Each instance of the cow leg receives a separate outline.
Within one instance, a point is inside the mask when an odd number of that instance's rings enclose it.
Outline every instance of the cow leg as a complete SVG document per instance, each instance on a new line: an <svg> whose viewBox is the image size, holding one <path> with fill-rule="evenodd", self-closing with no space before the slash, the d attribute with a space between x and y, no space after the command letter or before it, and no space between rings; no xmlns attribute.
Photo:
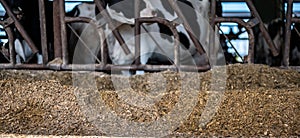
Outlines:
<svg viewBox="0 0 300 138"><path fill-rule="evenodd" d="M142 65L146 65L147 62L150 57L151 57L152 53L145 53L147 54L142 54L140 58L141 59L141 63ZM145 74L145 71L143 70L137 70L135 74L137 75L141 75Z"/></svg>
<svg viewBox="0 0 300 138"><path fill-rule="evenodd" d="M142 65L146 65L148 61L153 54L156 49L156 44L153 39L156 39L153 36L156 34L150 34L150 32L145 32L147 33L143 33L140 37L141 37L141 52L140 56L141 62ZM141 75L145 73L144 71L138 70L137 72L136 70L136 75ZM154 30L151 28L153 27L157 27L153 25L146 25L146 28Z"/></svg>
<svg viewBox="0 0 300 138"><path fill-rule="evenodd" d="M25 55L25 54L22 43L21 42L19 39L15 39L14 44L16 55L16 57L17 63L21 63L22 59L24 62L26 60Z"/></svg>
<svg viewBox="0 0 300 138"><path fill-rule="evenodd" d="M21 64L22 63L22 59L21 59L20 55L17 54L16 57L16 64Z"/></svg>
<svg viewBox="0 0 300 138"><path fill-rule="evenodd" d="M37 64L43 64L43 56L41 54L37 53L36 57L37 55Z"/></svg>

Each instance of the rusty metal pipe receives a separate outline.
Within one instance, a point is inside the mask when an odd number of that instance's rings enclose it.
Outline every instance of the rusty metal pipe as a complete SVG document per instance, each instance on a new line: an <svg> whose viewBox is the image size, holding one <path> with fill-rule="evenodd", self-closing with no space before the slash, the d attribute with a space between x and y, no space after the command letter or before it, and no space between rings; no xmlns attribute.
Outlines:
<svg viewBox="0 0 300 138"><path fill-rule="evenodd" d="M210 10L211 14L211 18L210 23L214 30L215 23L216 11L216 0L211 0L210 7L211 5L210 9L211 8Z"/></svg>
<svg viewBox="0 0 300 138"><path fill-rule="evenodd" d="M16 65L10 64L0 64L0 68L3 69L37 69L42 70L42 69L44 70L49 69L46 65L40 64L14 64Z"/></svg>
<svg viewBox="0 0 300 138"><path fill-rule="evenodd" d="M214 54L215 50L215 44L216 46L215 39L215 30L216 22L215 24L216 12L216 0L211 0L211 4L210 2L211 8L211 17L210 24L212 28L213 32L214 33L210 33L209 38L209 46L206 52L207 52L210 60L214 62L214 63L212 63L210 62L211 65L215 64L216 60L218 59L214 59L217 57L214 57L215 53Z"/></svg>
<svg viewBox="0 0 300 138"><path fill-rule="evenodd" d="M61 35L62 52L62 56L63 64L69 64L69 58L67 43L67 37L66 39L67 35L66 29L65 14L65 5L64 0L61 0L59 3L59 11L60 17Z"/></svg>
<svg viewBox="0 0 300 138"><path fill-rule="evenodd" d="M65 17L65 22L67 23L76 22L80 22L89 23L93 22L93 19L86 17Z"/></svg>
<svg viewBox="0 0 300 138"><path fill-rule="evenodd" d="M263 36L268 44L271 51L273 55L274 56L278 56L279 54L278 50L276 49L275 45L270 36L268 33L268 32L260 16L251 0L245 0L245 1L251 12L254 17L258 19L259 23L259 27L261 31Z"/></svg>
<svg viewBox="0 0 300 138"><path fill-rule="evenodd" d="M137 18L141 17L140 16L140 10L139 12L140 6L140 2L139 0L135 0L134 4L135 20L135 31L134 35L135 41L135 65L140 65L141 63L141 57L140 59L141 51L141 35L140 37L141 32L141 28L142 22L141 24Z"/></svg>
<svg viewBox="0 0 300 138"><path fill-rule="evenodd" d="M168 1L170 5L174 10L180 19L181 18L183 20L183 24L185 28L186 29L188 34L190 37L196 48L200 54L204 54L205 52L205 50L204 50L202 45L196 37L195 37L192 29L188 23L188 22L181 11L176 2L178 1L176 0L168 0Z"/></svg>
<svg viewBox="0 0 300 138"><path fill-rule="evenodd" d="M14 35L12 29L10 27L6 27L5 30L8 36L9 47L10 59L10 63L13 65L17 64L16 63L16 55L14 45Z"/></svg>
<svg viewBox="0 0 300 138"><path fill-rule="evenodd" d="M15 22L13 20L11 17L8 17L8 18L2 21L0 21L0 24L4 27L2 28L8 27Z"/></svg>
<svg viewBox="0 0 300 138"><path fill-rule="evenodd" d="M291 33L292 17L292 12L293 0L288 0L287 9L286 17L285 34L285 39L283 55L283 66L289 66L289 60L290 56L289 58L290 50Z"/></svg>
<svg viewBox="0 0 300 138"><path fill-rule="evenodd" d="M124 65L113 65L109 64L105 66L98 64L88 64L84 65L80 64L74 64L72 65L62 65L60 69L63 70L81 71L82 70L87 71L85 70L94 71L101 71L120 70L136 70L155 71L159 71L170 70L177 71L178 69L178 67L174 65ZM210 70L210 66L208 65L199 67L195 66L181 65L179 69L182 71L193 71L191 72L197 71L201 71L199 72Z"/></svg>
<svg viewBox="0 0 300 138"><path fill-rule="evenodd" d="M117 30L114 24L113 23L113 22L106 10L101 6L104 5L101 0L94 0L95 3L97 8L98 8L103 17L107 20L109 28L113 30L112 31L113 34L116 38L120 44L120 45L125 53L127 55L131 53L127 45L121 35Z"/></svg>
<svg viewBox="0 0 300 138"><path fill-rule="evenodd" d="M62 56L62 50L61 39L61 35L60 30L61 32L60 19L60 15L59 4L61 0L53 0L53 27L54 31L53 29L54 35L54 57L56 58L60 58L61 60Z"/></svg>
<svg viewBox="0 0 300 138"><path fill-rule="evenodd" d="M48 61L48 55L47 38L47 33L46 24L47 24L46 20L45 16L46 18L45 9L45 1L43 0L39 0L39 7L40 25L41 41L42 52L43 58L43 64L46 64Z"/></svg>
<svg viewBox="0 0 300 138"><path fill-rule="evenodd" d="M5 10L9 17L11 17L14 21L14 23L17 29L28 44L33 53L34 54L38 52L38 50L35 45L31 39L28 35L28 34L24 29L24 28L15 16L8 5L5 0L0 0L0 1L2 5L5 9Z"/></svg>
<svg viewBox="0 0 300 138"><path fill-rule="evenodd" d="M300 23L300 18L291 18L291 21L295 23Z"/></svg>

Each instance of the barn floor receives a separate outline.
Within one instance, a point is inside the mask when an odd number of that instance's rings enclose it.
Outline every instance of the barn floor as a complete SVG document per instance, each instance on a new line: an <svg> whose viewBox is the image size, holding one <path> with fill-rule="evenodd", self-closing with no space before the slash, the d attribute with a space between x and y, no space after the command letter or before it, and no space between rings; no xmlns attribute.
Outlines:
<svg viewBox="0 0 300 138"><path fill-rule="evenodd" d="M211 72L198 73L201 81L198 83L201 88L196 105L186 121L181 124L170 136L237 136L300 136L300 73L290 70L282 70L261 65L229 65L227 69L226 91L218 110L214 117L206 125L201 125L200 119L201 114L210 94L209 89L210 84ZM101 136L105 135L84 116L74 93L75 88L73 87L72 74L70 72L11 70L0 70L0 134L56 135L76 135L87 136L94 135ZM174 106L178 98L178 78L178 74L167 71L155 74L164 76L168 85L166 89L168 93L164 95L161 101L153 105L153 110L144 110L127 104L121 100L115 92L110 76L103 73L97 73L97 77L96 82L104 102L122 118L138 122L143 122L152 121L168 113ZM133 89L143 93L148 91L147 87L152 83L148 81L143 81L149 74L141 76L135 76L129 79Z"/></svg>

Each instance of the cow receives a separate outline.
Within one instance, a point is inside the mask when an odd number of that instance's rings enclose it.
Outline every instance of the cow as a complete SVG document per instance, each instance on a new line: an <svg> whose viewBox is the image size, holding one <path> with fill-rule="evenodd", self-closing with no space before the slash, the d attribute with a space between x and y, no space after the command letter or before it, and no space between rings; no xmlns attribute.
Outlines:
<svg viewBox="0 0 300 138"><path fill-rule="evenodd" d="M8 5L9 5L13 12L19 20L24 29L32 40L39 52L37 53L36 58L38 64L42 64L43 61L41 45L41 39L39 11L39 1L37 0L23 1L25 0L7 0ZM17 63L25 62L29 62L28 61L32 55L32 52L28 44L16 29L15 27L14 30L15 38L14 43L14 47L17 55L16 60ZM53 31L52 26L52 20L47 20L52 18L52 4L50 1L46 1L45 4L45 8L47 21L48 39L49 44L53 43L53 33L50 33Z"/></svg>
<svg viewBox="0 0 300 138"><path fill-rule="evenodd" d="M142 30L141 41L141 64L152 63L165 63L169 61L174 61L174 38L169 28L163 25L158 23L152 24L143 24L144 26ZM208 12L209 4L208 0L194 1L180 0L178 4L187 20L189 21L189 25L192 27L194 36L199 39L200 43L204 46L205 50L207 50L209 38L209 24L207 23L208 19ZM176 28L179 34L180 44L180 60L181 64L186 65L203 65L208 64L208 59L206 55L200 55L184 27L183 27L182 23L178 22L180 25ZM148 2L150 3L144 2L148 5L150 10L145 10L145 14L141 13L141 17L147 17L151 16L156 17L160 17L171 21L175 21L178 17L175 12L166 1L156 0L152 0ZM127 18L129 17L133 17L133 11L131 11L131 14L123 14L127 19L122 20L121 16L114 16L115 14L119 14L123 12L117 7L122 7L120 3L120 6L110 6L113 8L107 8L108 13L110 13L111 17L117 21L122 23L118 29L123 35L122 30L128 33L128 37L132 36L134 35L132 26L134 22L133 18ZM127 55L122 51L120 50L119 46L110 46L118 44L115 39L112 41L108 41L110 48L110 56L113 63L118 64L131 64L134 60L134 55ZM130 46L134 53L134 42L132 38L132 41L129 46ZM110 36L106 36L110 39L114 36ZM128 1L124 3L130 4ZM133 6L133 0L131 4ZM149 34L143 34L144 32ZM126 37L125 40L129 40ZM125 8L128 9L133 9L131 8ZM123 58L126 57L126 60Z"/></svg>
<svg viewBox="0 0 300 138"><path fill-rule="evenodd" d="M276 47L275 48L279 51L279 55L277 56L273 56L268 46L268 45L262 36L263 35L259 32L256 36L256 40L257 39L255 47L255 63L264 64L266 64L270 66L280 66L282 65L283 55L283 49L284 41L283 37L284 33L283 28L285 24L284 23L281 19L276 19L264 25L267 27L268 32ZM291 31L291 36L290 41L291 41L290 45L289 58L289 62L291 66L299 66L300 64L300 44L299 46L300 35L299 31L300 27L299 23L295 23Z"/></svg>
<svg viewBox="0 0 300 138"><path fill-rule="evenodd" d="M131 54L127 55L122 51L121 47L111 32L111 28L109 28L107 24L103 24L103 22L106 23L106 21L101 22L104 18L100 15L99 19L98 24L102 25L104 37L105 37L109 46L109 53L108 53L112 63L116 65L129 65L133 62L134 58L134 41L133 43L134 29L133 27L134 23L134 14L129 12L124 12L119 15L117 11L125 7L118 7L112 6L118 1L106 1L106 5L104 5L110 15L116 22L121 23L118 25L116 24L118 30L124 39L127 40L126 42L129 47ZM80 40L79 40L75 46L74 56L73 57L72 62L78 64L91 64L95 63L95 56L99 51L102 43L104 39L101 39L101 33L99 33L101 30L90 24L79 24L76 29L75 24L70 24L70 28L74 28L76 32L77 36L80 36ZM151 7L149 0L143 0L140 5L145 5L140 12L142 17L151 17L151 15L145 15L151 12L155 15L155 11L153 7ZM92 10L86 10L92 8L83 8L89 6L96 6L93 4L90 5L83 3L74 8L71 12L67 13L68 16L74 16L75 11L81 11L78 13L86 13L94 11ZM151 46L152 48L146 50L147 47L145 43L142 48L142 51L153 51L154 47L155 46ZM128 4L126 9L134 9L134 3L129 4ZM87 16L81 15L79 14L76 16L95 18L94 16L90 16L91 14ZM142 37L142 43L150 40L143 40L147 37ZM73 47L70 41L69 42L70 46L68 47ZM96 10L97 14L99 12ZM123 19L121 18L123 15ZM72 39L69 40L73 41Z"/></svg>
<svg viewBox="0 0 300 138"><path fill-rule="evenodd" d="M109 46L109 56L113 64L118 65L129 65L133 63L135 59L134 52L135 54L134 27L135 22L134 5L134 1L130 0L105 0L105 9L113 20L117 28L109 28L107 24L102 25L105 37ZM141 32L141 64L153 63L156 62L161 63L174 60L174 38L169 28L161 24L155 23L144 23ZM202 45L206 48L208 47L209 35L209 24L207 23L208 19L208 12L209 4L208 0L196 1L180 0L179 5L193 29L193 33L199 40ZM176 28L179 33L180 43L180 58L181 64L203 64L208 64L208 58L204 55L200 55L197 51L194 45L182 24L179 22L180 25ZM160 17L174 22L178 18L174 10L170 9L170 7L165 1L157 0L142 0L141 2L140 17ZM90 51L97 51L100 50L93 47L99 47L103 41L96 38L101 38L101 34L97 33L96 29L86 29L89 30L86 35L80 35L88 45ZM112 33L112 29L117 29L125 40L130 52L128 55L122 50L119 43ZM91 63L93 62L92 58L84 56L79 56L78 60L82 63ZM88 33L95 34L94 37L86 37ZM77 56L82 54L82 50L77 50L78 52ZM99 19L103 19L100 13ZM88 43L93 42L93 45ZM96 52L91 54L96 54Z"/></svg>
<svg viewBox="0 0 300 138"><path fill-rule="evenodd" d="M209 31L208 16L208 12L209 4L208 0L199 1L179 0L177 3L188 23L191 27L194 35L200 42L207 52L207 48L209 39ZM183 25L180 23L181 25L177 26L177 30L179 35L179 39L181 44L180 51L180 60L181 64L186 65L192 65L196 64L200 66L203 65L208 64L208 60L207 55L200 55L197 50L195 46ZM154 60L160 62L165 62L170 59L174 61L174 45L173 47L174 41L173 35L169 28L161 24L158 24L159 28L160 37L155 37L156 41L160 42L160 48L156 48L156 50L150 60ZM159 17L172 21L174 21L179 18L174 10L169 4L168 1L157 0L153 0L152 3L157 8L158 16ZM165 55L166 58L163 58L162 54Z"/></svg>
<svg viewBox="0 0 300 138"><path fill-rule="evenodd" d="M69 58L69 62L72 63L81 64L85 64L94 63L94 57L89 55L91 55L90 51L97 51L100 47L99 41L100 39L97 34L98 33L96 28L90 28L92 27L91 23L82 23L74 22L76 23L71 23L67 25L68 45ZM87 17L93 19L95 19L95 10L96 4L92 3L85 2L77 5L70 11L66 13L66 16L71 17ZM74 53L76 48L81 53L76 55L75 56L77 57L74 57Z"/></svg>
<svg viewBox="0 0 300 138"><path fill-rule="evenodd" d="M284 43L283 37L284 33L283 29L284 23L280 18L272 20L270 23L266 23L263 25L265 25L267 29L269 34L275 45L275 48L279 51L280 51L278 56L273 56L269 47L261 32L257 32L255 36L255 41L256 39L255 46L255 50L254 63L261 64L265 64L271 66L279 66L281 65L282 57L282 48Z"/></svg>

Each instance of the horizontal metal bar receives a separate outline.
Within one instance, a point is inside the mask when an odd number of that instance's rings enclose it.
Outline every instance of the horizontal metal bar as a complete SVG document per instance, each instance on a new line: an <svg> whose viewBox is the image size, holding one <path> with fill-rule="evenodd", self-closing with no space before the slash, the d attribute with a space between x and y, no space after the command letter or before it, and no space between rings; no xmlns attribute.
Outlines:
<svg viewBox="0 0 300 138"><path fill-rule="evenodd" d="M289 69L294 70L300 73L300 66L289 66L287 67L285 66L281 66L277 68L282 69Z"/></svg>
<svg viewBox="0 0 300 138"><path fill-rule="evenodd" d="M293 18L290 20L294 23L300 23L300 18Z"/></svg>
<svg viewBox="0 0 300 138"><path fill-rule="evenodd" d="M11 64L7 63L9 64L0 64L0 68L3 69L49 69L46 65L40 64Z"/></svg>
<svg viewBox="0 0 300 138"><path fill-rule="evenodd" d="M181 71L198 71L203 72L201 71L206 71L210 70L210 66L209 65L201 66L197 67L197 66L186 65L182 65L179 67L178 67L174 65L115 65L109 64L105 65L97 64L73 64L71 65L61 65L59 70L68 70L79 71L83 70L96 71L100 71L119 70L138 70L153 71L157 71L172 70L177 71L178 69ZM53 68L53 69L57 70L57 68Z"/></svg>
<svg viewBox="0 0 300 138"><path fill-rule="evenodd" d="M93 21L93 19L86 17L65 17L65 21L66 23L77 22L82 22L89 23Z"/></svg>

